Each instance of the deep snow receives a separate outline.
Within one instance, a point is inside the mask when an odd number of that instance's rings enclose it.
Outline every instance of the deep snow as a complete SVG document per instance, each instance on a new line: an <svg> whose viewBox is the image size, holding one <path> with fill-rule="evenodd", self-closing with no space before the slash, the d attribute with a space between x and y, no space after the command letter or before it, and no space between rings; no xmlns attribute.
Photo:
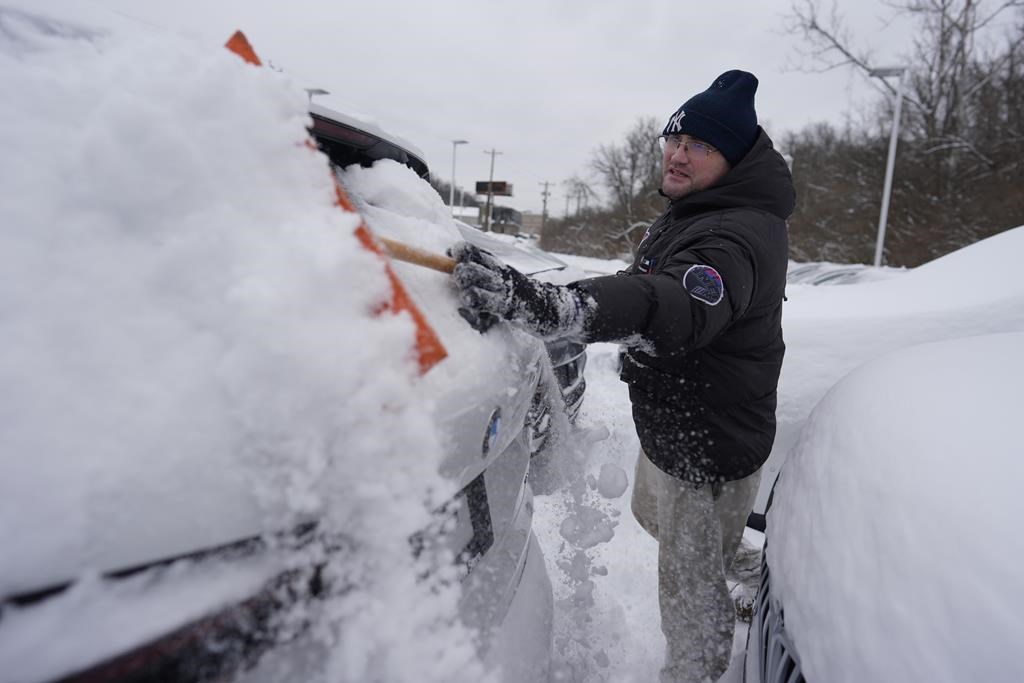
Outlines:
<svg viewBox="0 0 1024 683"><path fill-rule="evenodd" d="M657 588L657 543L637 524L629 508L633 474L639 448L630 410L627 387L617 378L617 344L588 345L587 394L575 429L542 457L532 477L537 491L535 527L546 555L556 599L553 681L628 683L658 680L665 647L660 628ZM751 602L758 577L762 534L748 528L734 574L733 597L743 604ZM722 683L738 683L748 624L738 619L734 642L734 661ZM618 270L622 263L610 260L602 269L591 259L579 264L572 256L558 255L577 268L587 267L590 275Z"/></svg>
<svg viewBox="0 0 1024 683"><path fill-rule="evenodd" d="M453 483L438 474L444 451L433 421L433 384L417 380L409 317L373 314L391 296L381 260L359 246L353 234L358 219L337 209L326 159L306 146L307 97L299 87L273 70L250 67L219 46L202 46L172 35L100 31L0 8L0 86L7 95L0 100L0 171L5 189L0 209L0 467L0 594L17 593L267 532L284 530L315 516L326 534L343 532L359 550L358 559L328 562L325 575L359 588L330 602L316 616L318 637L334 648L321 670L332 680L478 680L470 637L455 621L457 589L420 583L407 539L430 522L430 510L453 494ZM92 643L144 637L184 611L196 614L230 601L234 592L195 588L203 603L137 611L124 620L100 621L90 639L66 636L63 612L81 603L104 603L116 589L96 580L81 583L48 613L5 610L0 625L0 670L4 681L33 680L44 664L52 674L86 663ZM42 632L61 639L63 645L40 656ZM448 338L453 352L472 333Z"/></svg>
<svg viewBox="0 0 1024 683"><path fill-rule="evenodd" d="M1024 632L1024 600L1015 586L1024 551L1017 510L1024 464L1021 457L1019 392L1024 380L1024 333L978 335L908 347L861 366L837 383L815 408L780 479L769 518L767 552L772 574L772 595L783 601L787 629L798 647L807 680L842 683L877 680L945 682L1023 680L1024 663L1015 651Z"/></svg>

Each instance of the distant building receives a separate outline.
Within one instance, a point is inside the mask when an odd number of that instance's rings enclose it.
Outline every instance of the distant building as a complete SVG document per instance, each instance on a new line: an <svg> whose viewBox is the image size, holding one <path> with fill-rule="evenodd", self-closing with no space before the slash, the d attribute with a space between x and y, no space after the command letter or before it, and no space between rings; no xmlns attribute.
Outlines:
<svg viewBox="0 0 1024 683"><path fill-rule="evenodd" d="M498 206L496 204L492 209L492 213L491 232L516 235L522 232L522 214L518 211L509 207Z"/></svg>
<svg viewBox="0 0 1024 683"><path fill-rule="evenodd" d="M541 229L543 222L543 218L542 214L528 213L523 213L521 217L522 223L521 225L523 234L531 235L539 237L541 234Z"/></svg>
<svg viewBox="0 0 1024 683"><path fill-rule="evenodd" d="M494 205L492 209L491 231L501 234L519 234L523 232L523 214L516 210L509 207ZM454 207L453 215L460 220L474 227L484 229L484 214L486 207L467 207Z"/></svg>

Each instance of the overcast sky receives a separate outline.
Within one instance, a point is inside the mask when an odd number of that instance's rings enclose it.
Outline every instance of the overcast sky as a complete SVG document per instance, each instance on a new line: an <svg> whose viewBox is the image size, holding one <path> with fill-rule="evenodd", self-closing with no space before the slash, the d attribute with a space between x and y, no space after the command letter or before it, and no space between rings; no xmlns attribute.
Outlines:
<svg viewBox="0 0 1024 683"><path fill-rule="evenodd" d="M93 14L144 30L173 31L213 45L222 44L237 27L245 31L260 56L307 86L331 91L316 102L371 121L420 147L434 175L451 179L453 139L469 140L457 149L456 184L471 189L475 181L488 179L491 148L502 152L495 158L495 179L514 183L515 196L501 202L522 210L540 211L542 182L551 182L550 214L558 217L565 211L565 180L577 173L587 178L589 161L597 145L618 143L640 115L664 120L686 99L709 86L718 74L733 67L753 72L760 80L756 103L760 122L774 138L818 120L841 122L846 114L856 115L878 95L851 67L820 74L797 70L811 64L800 56L801 37L783 30L790 0L722 0L703 2L672 0L449 0L402 0L257 2L242 0L6 0L22 6L43 7L50 13L88 6ZM885 25L891 12L878 0L840 0L839 9L863 43L873 45L877 64L895 62L910 49L906 24Z"/></svg>

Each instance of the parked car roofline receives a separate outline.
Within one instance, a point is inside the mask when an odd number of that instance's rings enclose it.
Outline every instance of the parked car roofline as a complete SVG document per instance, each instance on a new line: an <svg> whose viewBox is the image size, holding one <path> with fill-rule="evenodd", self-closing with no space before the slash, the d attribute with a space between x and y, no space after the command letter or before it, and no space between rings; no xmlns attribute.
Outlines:
<svg viewBox="0 0 1024 683"><path fill-rule="evenodd" d="M423 152L414 145L400 137L390 134L373 124L320 105L310 103L309 111L313 121L311 132L321 143L335 141L366 151L372 149L370 156L376 159L389 158L408 165L421 177L428 177L429 171Z"/></svg>

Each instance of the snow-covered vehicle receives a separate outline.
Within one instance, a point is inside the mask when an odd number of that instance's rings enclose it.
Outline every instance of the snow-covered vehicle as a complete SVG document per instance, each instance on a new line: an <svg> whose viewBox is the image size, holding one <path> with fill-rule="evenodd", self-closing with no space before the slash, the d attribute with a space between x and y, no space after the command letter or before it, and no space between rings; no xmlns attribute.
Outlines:
<svg viewBox="0 0 1024 683"><path fill-rule="evenodd" d="M1024 600L1015 586L1024 550L1018 527L1019 486L1024 470L1019 431L1019 391L1024 382L1024 332L975 336L904 348L859 367L834 386L813 411L779 479L769 514L761 580L746 650L745 682L978 681L1018 681L1024 679L1024 664L1016 651L1024 634Z"/></svg>
<svg viewBox="0 0 1024 683"><path fill-rule="evenodd" d="M746 681L1019 680L1024 673L1011 651L1024 633L1023 603L1004 589L1024 553L1016 528L1016 482L1022 468L1016 426L1017 394L1024 379L1024 282L1016 274L1024 246L1024 226L998 234L890 279L838 287L790 286L786 313L787 361L780 386L779 435L766 471L772 475L760 493L768 507L762 578L746 652ZM986 273L986 288L974 287L978 272Z"/></svg>
<svg viewBox="0 0 1024 683"><path fill-rule="evenodd" d="M310 131L320 148L336 166L343 168L352 164L369 165L379 160L390 159L408 166L422 178L430 176L424 153L410 142L392 134L369 122L311 102L309 106L311 121Z"/></svg>
<svg viewBox="0 0 1024 683"><path fill-rule="evenodd" d="M532 493L526 480L535 446L537 400L561 395L545 345L503 325L481 336L460 319L446 276L395 262L393 268L449 352L447 358L416 379L406 356L413 329L406 317L375 314L390 285L377 257L359 248L352 234L359 218L335 207L327 159L305 146L306 95L276 74L165 35L116 36L26 12L0 9L0 59L5 78L25 96L5 103L6 123L0 133L12 201L4 203L0 268L10 277L0 299L2 410L0 446L0 679L6 682L271 680L468 680L500 667L509 681L546 680L551 644L552 590L532 526ZM354 165L337 173L374 231L440 251L461 235L405 146L392 145L371 169Z"/></svg>
<svg viewBox="0 0 1024 683"><path fill-rule="evenodd" d="M787 349L779 385L777 416L778 429L772 452L763 469L761 482L748 525L763 531L772 488L810 412L830 387L847 373L878 356L908 346L984 332L1024 330L1024 285L1012 275L1024 248L1024 227L1017 227L910 270L817 264L791 264L782 325ZM986 272L986 287L970 285L977 272ZM831 273L842 273L846 284L827 279Z"/></svg>
<svg viewBox="0 0 1024 683"><path fill-rule="evenodd" d="M903 269L887 267L881 268L876 268L863 264L841 264L825 262L796 262L790 261L787 273L787 283L805 285L831 285L850 284L891 278L906 271Z"/></svg>
<svg viewBox="0 0 1024 683"><path fill-rule="evenodd" d="M413 144L380 128L376 125L323 106L311 103L310 110L313 124L309 130L320 147L338 169L353 165L368 166L381 159L390 159L407 166L422 177L428 177L429 171L423 153ZM552 406L546 395L539 395L531 415L534 432L534 447L538 452L546 444L554 411L567 413L570 420L574 420L582 405L585 389L584 369L586 362L586 345L563 338L546 344L562 397L561 405ZM455 220L461 238L489 251L521 272L548 281L562 283L559 274L568 269L565 262L521 240L486 233L461 221Z"/></svg>
<svg viewBox="0 0 1024 683"><path fill-rule="evenodd" d="M539 393L531 412L535 453L540 451L547 445L551 427L551 421L564 412L570 421L574 421L582 405L586 388L584 373L587 359L586 345L569 339L548 340L545 344L562 401L552 402L546 392ZM546 281L564 284L581 274L569 270L565 262L519 239L487 234L461 221L456 221L460 234L465 240L491 252L503 261L521 272Z"/></svg>

